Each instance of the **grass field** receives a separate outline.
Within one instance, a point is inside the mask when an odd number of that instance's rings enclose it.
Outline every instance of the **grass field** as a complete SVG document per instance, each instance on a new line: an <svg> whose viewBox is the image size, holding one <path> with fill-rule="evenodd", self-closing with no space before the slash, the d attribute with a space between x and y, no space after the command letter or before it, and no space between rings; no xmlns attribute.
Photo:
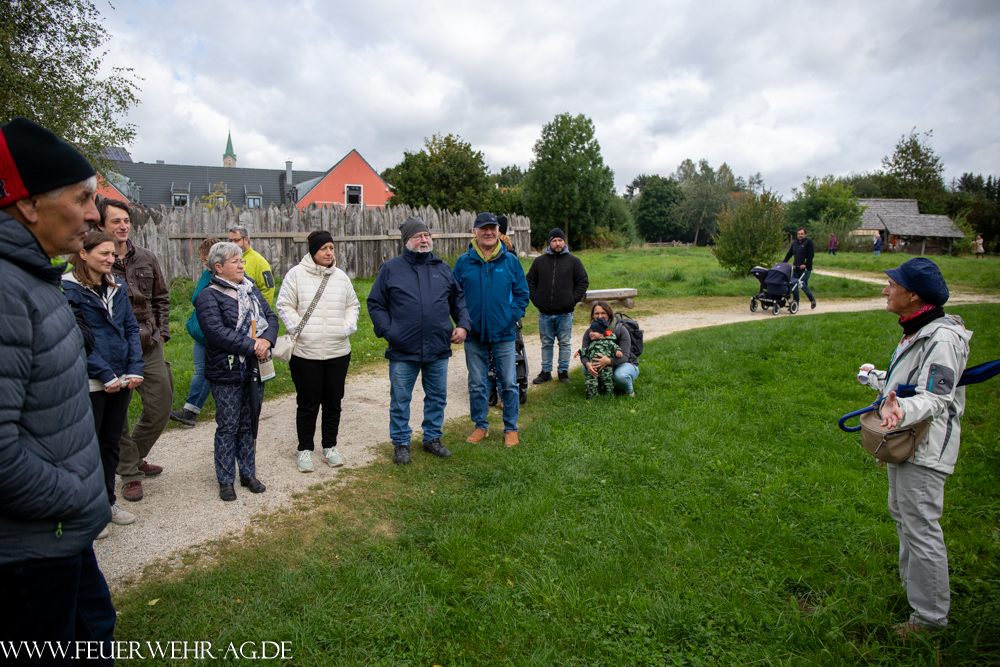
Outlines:
<svg viewBox="0 0 1000 667"><path fill-rule="evenodd" d="M442 461L415 451L413 465L400 468L389 464L389 447L374 465L353 472L345 485L316 487L298 499L298 506L265 520L254 536L189 557L184 571L148 578L117 598L119 640L283 641L291 642L295 665L939 665L997 664L1000 660L1000 379L969 388L959 465L947 485L943 524L951 561L953 601L949 630L901 645L889 630L909 611L896 575L897 537L885 506L886 476L859 447L858 438L836 430L836 417L870 402L872 392L853 381L861 362L884 364L898 340L899 326L884 312L785 318L684 332L647 343L635 398L583 399L582 377L535 392L521 413L521 446L507 451L495 434L478 446L465 444L466 422L446 428L445 443L456 454ZM1000 306L955 307L974 331L971 364L1000 357Z"/></svg>
<svg viewBox="0 0 1000 667"><path fill-rule="evenodd" d="M965 291L992 293L1000 292L1000 258L991 257L981 260L976 260L970 256L953 257L952 256L929 256L940 268L949 286L953 289L960 288ZM913 256L900 253L883 253L877 258L871 253L841 253L835 256L817 255L814 264L815 268L837 270L861 271L881 274L885 269L897 266Z"/></svg>

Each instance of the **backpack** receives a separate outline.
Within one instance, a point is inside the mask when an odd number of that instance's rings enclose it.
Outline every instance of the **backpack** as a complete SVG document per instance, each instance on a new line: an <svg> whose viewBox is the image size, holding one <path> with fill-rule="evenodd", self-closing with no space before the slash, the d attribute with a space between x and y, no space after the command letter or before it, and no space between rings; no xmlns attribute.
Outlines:
<svg viewBox="0 0 1000 667"><path fill-rule="evenodd" d="M631 339L632 347L631 352L638 358L643 353L643 337L644 333L637 321L627 316L620 313L615 313L615 323L624 326L628 331Z"/></svg>

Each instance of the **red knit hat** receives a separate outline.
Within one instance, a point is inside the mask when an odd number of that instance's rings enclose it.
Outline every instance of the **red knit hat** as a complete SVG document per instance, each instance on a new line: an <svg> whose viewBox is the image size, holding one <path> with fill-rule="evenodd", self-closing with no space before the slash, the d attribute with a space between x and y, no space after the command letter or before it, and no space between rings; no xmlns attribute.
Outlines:
<svg viewBox="0 0 1000 667"><path fill-rule="evenodd" d="M27 119L17 118L0 128L0 209L25 197L46 192L83 181L96 174L93 167L73 146L62 140L49 130Z"/></svg>

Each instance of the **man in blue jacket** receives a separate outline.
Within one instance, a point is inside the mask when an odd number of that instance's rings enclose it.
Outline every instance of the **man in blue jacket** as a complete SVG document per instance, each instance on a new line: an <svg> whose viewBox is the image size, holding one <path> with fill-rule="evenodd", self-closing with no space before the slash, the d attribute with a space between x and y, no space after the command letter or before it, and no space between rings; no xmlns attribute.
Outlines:
<svg viewBox="0 0 1000 667"><path fill-rule="evenodd" d="M474 224L474 237L468 252L459 257L454 268L454 276L464 291L471 321L471 328L465 342L466 361L469 375L470 410L475 429L466 441L478 443L488 436L488 372L491 353L498 373L503 405L504 444L511 447L518 444L519 397L516 376L514 343L516 322L524 315L529 299L528 285L520 262L512 253L508 253L499 238L499 229L496 217L491 213L480 213Z"/></svg>
<svg viewBox="0 0 1000 667"><path fill-rule="evenodd" d="M366 301L376 337L384 338L389 345L385 355L389 361L390 391L390 434L394 447L394 464L410 464L410 405L416 377L420 374L424 391L423 450L443 459L452 453L440 443L447 398L448 359L452 356L451 344L463 343L471 325L464 294L447 264L432 253L433 243L429 230L420 218L408 217L400 227L404 247L403 254L382 264Z"/></svg>
<svg viewBox="0 0 1000 667"><path fill-rule="evenodd" d="M81 251L89 223L97 222L95 169L76 150L49 131L26 119L15 119L0 128L0 284L5 285L0 307L0 468L0 644L24 651L22 642L52 642L39 663L57 662L52 650L68 649L70 657L80 644L109 655L116 616L108 589L95 557L92 542L111 519L88 387L87 356L74 313L60 289L61 266L52 266L50 258Z"/></svg>

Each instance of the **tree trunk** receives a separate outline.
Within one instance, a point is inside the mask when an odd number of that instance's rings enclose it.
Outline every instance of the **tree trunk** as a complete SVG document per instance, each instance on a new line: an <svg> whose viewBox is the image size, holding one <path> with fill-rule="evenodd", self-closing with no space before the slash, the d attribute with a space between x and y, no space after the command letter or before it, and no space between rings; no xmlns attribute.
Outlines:
<svg viewBox="0 0 1000 667"><path fill-rule="evenodd" d="M700 224L701 226L700 220L696 227L696 232L694 237L694 241L693 243L694 247L697 247L698 243L698 238L700 231Z"/></svg>

